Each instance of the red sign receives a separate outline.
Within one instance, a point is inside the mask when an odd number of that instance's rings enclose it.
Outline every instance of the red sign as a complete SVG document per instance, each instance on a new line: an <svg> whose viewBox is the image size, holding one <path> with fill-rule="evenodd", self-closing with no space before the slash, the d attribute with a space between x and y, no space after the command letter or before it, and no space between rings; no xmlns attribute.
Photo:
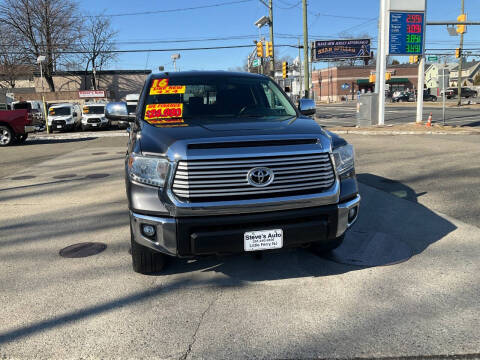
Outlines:
<svg viewBox="0 0 480 360"><path fill-rule="evenodd" d="M87 90L83 91L79 91L78 93L80 98L104 98L105 96L105 91L103 90Z"/></svg>
<svg viewBox="0 0 480 360"><path fill-rule="evenodd" d="M170 103L168 104L151 104L147 105L145 113L145 120L149 121L153 119L164 119L181 118L183 114L183 103L176 104L178 103Z"/></svg>

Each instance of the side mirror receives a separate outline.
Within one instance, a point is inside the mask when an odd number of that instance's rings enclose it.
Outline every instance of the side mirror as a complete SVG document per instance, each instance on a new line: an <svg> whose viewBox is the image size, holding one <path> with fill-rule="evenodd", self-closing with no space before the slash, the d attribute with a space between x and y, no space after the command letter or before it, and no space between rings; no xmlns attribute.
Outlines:
<svg viewBox="0 0 480 360"><path fill-rule="evenodd" d="M311 99L304 98L299 100L299 104L298 107L301 114L307 116L314 115L316 111L316 108L315 101Z"/></svg>
<svg viewBox="0 0 480 360"><path fill-rule="evenodd" d="M73 112L73 117L77 117L78 114L75 112Z"/></svg>
<svg viewBox="0 0 480 360"><path fill-rule="evenodd" d="M129 115L127 107L127 104L124 102L112 102L114 103L109 103L106 105L105 112L105 116L107 119L114 120L119 120L133 122L135 119L135 114Z"/></svg>

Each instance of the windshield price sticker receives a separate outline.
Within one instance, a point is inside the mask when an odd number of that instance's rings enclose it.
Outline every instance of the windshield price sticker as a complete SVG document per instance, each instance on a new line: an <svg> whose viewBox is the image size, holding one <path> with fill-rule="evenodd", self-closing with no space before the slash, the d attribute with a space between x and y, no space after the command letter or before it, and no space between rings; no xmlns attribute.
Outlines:
<svg viewBox="0 0 480 360"><path fill-rule="evenodd" d="M147 120L148 124L155 125L159 127L171 127L184 126L188 126L187 124L183 124L185 120L181 119L156 119L152 120Z"/></svg>
<svg viewBox="0 0 480 360"><path fill-rule="evenodd" d="M168 104L151 104L147 105L145 113L145 120L158 119L162 119L181 118L183 115L183 103L170 103Z"/></svg>
<svg viewBox="0 0 480 360"><path fill-rule="evenodd" d="M178 85L173 85L169 86L168 83L168 79L154 79L152 85L150 89L150 95L172 94L184 94L186 89L186 86Z"/></svg>

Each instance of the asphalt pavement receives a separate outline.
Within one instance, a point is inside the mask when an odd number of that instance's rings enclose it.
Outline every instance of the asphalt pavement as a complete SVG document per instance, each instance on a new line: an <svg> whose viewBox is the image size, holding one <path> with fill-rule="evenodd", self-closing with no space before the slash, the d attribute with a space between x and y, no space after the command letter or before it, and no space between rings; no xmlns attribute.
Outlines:
<svg viewBox="0 0 480 360"><path fill-rule="evenodd" d="M361 184L362 202L359 221L348 235L345 243L353 256L374 251L389 255L399 244L411 250L410 256L387 266L354 266L333 257L321 257L303 249L267 253L261 258L246 256L209 257L192 260L172 259L163 275L143 276L132 272L129 252L129 228L123 176L123 162L126 139L121 137L35 143L0 149L3 161L15 152L19 165L10 164L1 172L0 201L3 210L0 216L0 358L152 358L185 359L302 358L377 358L414 356L451 359L480 357L480 285L478 281L480 248L479 216L468 217L469 211L478 214L479 163L470 160L479 156L476 136L371 136L347 135L357 150L357 170ZM66 258L59 256L60 249L83 242L103 243L108 247L98 255L82 258ZM472 189L463 194L461 187Z"/></svg>
<svg viewBox="0 0 480 360"><path fill-rule="evenodd" d="M357 102L351 102L340 104L323 104L317 107L316 118L322 126L356 126L357 106ZM476 108L460 107L447 107L446 112L445 121L446 125L465 126L469 126L476 127L480 126L480 107ZM385 112L385 125L394 125L415 122L416 118L416 108L413 104L387 104ZM432 112L433 123L439 124L443 124L443 112L442 107L437 104L434 106L426 102L423 113L423 119L425 123Z"/></svg>

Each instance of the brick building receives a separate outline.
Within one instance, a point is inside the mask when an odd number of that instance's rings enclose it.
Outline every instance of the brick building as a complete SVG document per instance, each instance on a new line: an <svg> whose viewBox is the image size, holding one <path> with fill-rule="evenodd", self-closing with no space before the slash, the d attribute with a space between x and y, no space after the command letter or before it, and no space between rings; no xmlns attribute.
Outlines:
<svg viewBox="0 0 480 360"><path fill-rule="evenodd" d="M370 83L369 78L376 70L375 65L370 66L342 66L326 68L313 71L312 79L315 101L320 102L335 102L344 100L348 97L349 100L356 99L357 91L366 92L370 91L373 92L375 87L375 83ZM392 65L387 67L387 71L392 74L391 80L387 81L387 89L394 91L412 90L416 89L418 78L418 69L417 65L404 64L406 65Z"/></svg>

